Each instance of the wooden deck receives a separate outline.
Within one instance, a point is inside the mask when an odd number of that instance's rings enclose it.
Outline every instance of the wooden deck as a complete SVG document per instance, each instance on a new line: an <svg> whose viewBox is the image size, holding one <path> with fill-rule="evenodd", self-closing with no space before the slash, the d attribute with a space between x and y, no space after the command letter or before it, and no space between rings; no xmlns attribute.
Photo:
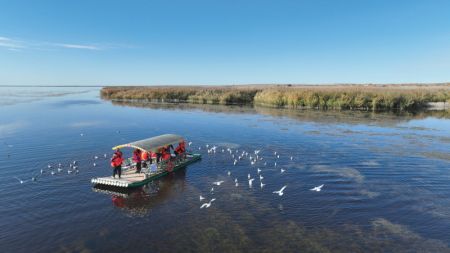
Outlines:
<svg viewBox="0 0 450 253"><path fill-rule="evenodd" d="M130 184L142 181L146 179L146 174L144 173L137 173L132 169L128 169L130 170L123 171L120 180L116 174L116 178L111 177L113 176L105 177L94 178L90 181L95 184L100 184L116 186L121 187L128 187Z"/></svg>

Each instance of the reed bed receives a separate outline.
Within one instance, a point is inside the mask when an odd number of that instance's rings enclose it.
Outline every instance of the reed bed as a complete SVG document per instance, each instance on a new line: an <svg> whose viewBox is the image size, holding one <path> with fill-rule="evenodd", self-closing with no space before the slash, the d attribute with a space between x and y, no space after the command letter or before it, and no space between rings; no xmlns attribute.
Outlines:
<svg viewBox="0 0 450 253"><path fill-rule="evenodd" d="M262 89L239 86L240 87L228 86L213 87L201 86L191 86L185 87L181 86L171 87L163 87L160 86L156 87L106 87L101 90L101 96L106 99L123 100L143 100L169 102L183 102L205 104L221 104L225 105L240 104L252 104L255 96Z"/></svg>
<svg viewBox="0 0 450 253"><path fill-rule="evenodd" d="M450 84L442 84L438 85L334 85L322 86L274 85L223 86L188 86L124 87L106 87L101 90L102 98L114 100L140 100L170 102L182 102L204 104L221 104L225 105L238 104L246 105L251 104L270 107L293 108L312 108L319 109L358 110L386 111L388 110L411 111L426 108L429 102L450 102Z"/></svg>

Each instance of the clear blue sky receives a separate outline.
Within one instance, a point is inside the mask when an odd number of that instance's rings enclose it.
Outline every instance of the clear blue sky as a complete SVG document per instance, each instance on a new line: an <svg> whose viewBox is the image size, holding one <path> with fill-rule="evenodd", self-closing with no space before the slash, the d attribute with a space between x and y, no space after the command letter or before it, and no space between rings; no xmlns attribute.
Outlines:
<svg viewBox="0 0 450 253"><path fill-rule="evenodd" d="M44 1L0 0L0 85L39 85L200 84L284 83L386 83L415 82L439 82L450 81L450 0L361 0L255 1L213 0L197 1L193 0L173 1L120 1L108 0Z"/></svg>

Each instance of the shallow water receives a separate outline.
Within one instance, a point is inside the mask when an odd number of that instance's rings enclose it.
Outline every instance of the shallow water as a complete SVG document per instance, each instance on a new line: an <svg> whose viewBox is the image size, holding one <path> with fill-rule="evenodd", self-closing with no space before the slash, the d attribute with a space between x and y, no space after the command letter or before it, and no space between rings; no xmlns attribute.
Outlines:
<svg viewBox="0 0 450 253"><path fill-rule="evenodd" d="M0 92L1 103L0 136L0 185L2 203L0 207L0 252L86 252L93 251L164 252L334 252L450 252L450 122L448 113L440 112L405 115L346 112L298 111L261 108L191 105L163 105L101 101L98 88L2 88ZM165 178L133 191L92 188L90 178L111 174L109 164L102 154L110 155L112 146L164 133L178 133L193 142L191 149L204 155L202 160ZM227 148L251 153L258 149L263 160L251 165L248 157L234 165ZM257 179L257 168L261 169L265 185L261 190L258 178L249 189L247 174ZM217 198L208 209L200 209L199 194L209 199ZM68 163L74 160L79 161L80 173L67 174ZM51 175L47 165L55 166L62 162L64 171ZM207 154L205 144L218 146L217 153ZM214 193L210 194L211 182L225 180L221 186L214 186ZM287 184L284 196L271 193ZM325 184L321 192L313 192L308 189ZM39 175L36 182L31 181L32 175ZM237 188L234 183L235 177L240 182ZM28 181L22 184L15 177ZM94 161L94 154L102 157Z"/></svg>

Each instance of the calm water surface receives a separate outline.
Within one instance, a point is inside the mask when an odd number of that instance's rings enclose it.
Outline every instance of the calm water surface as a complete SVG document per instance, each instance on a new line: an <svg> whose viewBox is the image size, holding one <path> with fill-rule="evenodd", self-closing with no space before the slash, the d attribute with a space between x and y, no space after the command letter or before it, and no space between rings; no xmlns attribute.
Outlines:
<svg viewBox="0 0 450 253"><path fill-rule="evenodd" d="M188 105L163 105L101 101L98 88L2 88L0 92L0 191L0 252L293 252L450 252L450 122L448 113L439 112L404 115L344 112L295 111L258 108ZM104 152L110 156L112 146L164 133L178 133L193 142L191 149L204 155L201 161L139 189L119 192L103 188L92 188L90 178L110 174L109 162L103 158ZM233 158L226 151L229 147L236 156L244 151L261 150L260 155L264 159L252 165L247 157L233 166ZM199 195L216 200L209 209L200 209ZM80 173L67 174L68 163L75 160L79 161ZM60 162L64 169L52 176L48 165L55 167ZM205 144L218 146L217 153L207 154ZM265 186L261 189L256 169L261 168ZM287 184L284 196L271 193ZM256 179L251 189L247 183L247 174ZM211 192L212 181L225 180ZM313 192L308 189L325 184L321 192ZM37 182L30 181L37 174ZM239 183L237 188L234 182L236 177ZM95 161L93 155L102 156ZM17 178L25 181L22 185Z"/></svg>

